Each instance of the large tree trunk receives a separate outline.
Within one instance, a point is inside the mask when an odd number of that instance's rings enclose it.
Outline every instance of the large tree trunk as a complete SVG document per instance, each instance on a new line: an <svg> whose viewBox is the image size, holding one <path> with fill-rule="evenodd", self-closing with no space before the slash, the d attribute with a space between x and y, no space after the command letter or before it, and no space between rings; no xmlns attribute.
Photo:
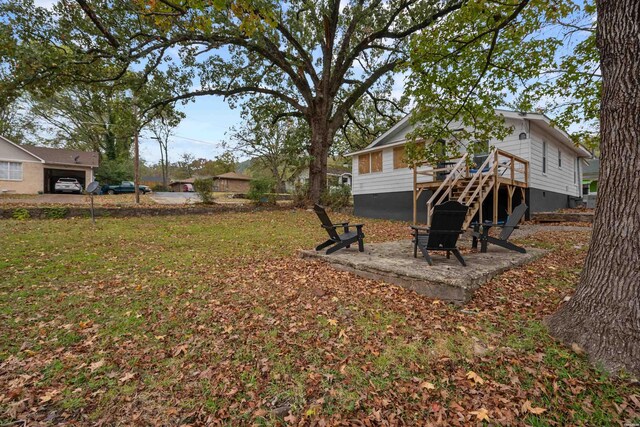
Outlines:
<svg viewBox="0 0 640 427"><path fill-rule="evenodd" d="M598 22L598 41L601 57L602 82L601 119L601 164L597 203L591 244L580 281L573 297L548 321L551 332L567 344L577 344L585 350L591 360L612 372L622 369L640 375L640 3L636 0L599 0L597 4Z"/></svg>
<svg viewBox="0 0 640 427"><path fill-rule="evenodd" d="M313 119L311 123L311 138L309 152L311 157L309 171L309 200L314 203L319 202L322 193L326 187L327 161L329 150L335 131L332 131L327 122L321 119Z"/></svg>

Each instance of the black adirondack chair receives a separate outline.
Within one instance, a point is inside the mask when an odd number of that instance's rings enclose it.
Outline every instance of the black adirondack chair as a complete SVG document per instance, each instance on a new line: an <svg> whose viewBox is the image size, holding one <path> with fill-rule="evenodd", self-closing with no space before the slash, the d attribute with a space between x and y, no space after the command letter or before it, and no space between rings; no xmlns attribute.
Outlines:
<svg viewBox="0 0 640 427"><path fill-rule="evenodd" d="M472 223L473 231L473 238L472 247L477 248L478 239L481 244L481 253L487 252L488 242L520 253L526 253L525 249L510 242L508 240L512 233L517 228L519 223L524 216L529 206L524 203L521 204L515 208L504 223L493 223L489 222L481 223ZM489 232L492 227L501 227L502 231L498 237L489 236Z"/></svg>
<svg viewBox="0 0 640 427"><path fill-rule="evenodd" d="M356 224L350 225L350 222L332 223L323 206L315 204L314 210L321 222L323 227L329 235L329 239L315 248L317 252L328 247L326 254L330 254L342 248L349 248L351 244L358 243L359 252L364 252L364 244L363 240L365 236L362 230L364 224ZM340 235L337 230L341 226L344 232ZM350 227L356 227L355 231L351 231Z"/></svg>
<svg viewBox="0 0 640 427"><path fill-rule="evenodd" d="M417 257L418 247L429 265L434 265L429 251L438 250L447 252L447 258L450 258L451 252L464 267L466 265L465 261L457 247L457 242L459 237L463 232L462 228L468 209L468 207L456 201L448 201L448 202L435 206L431 221L431 225L429 228L412 225L414 250L414 257Z"/></svg>

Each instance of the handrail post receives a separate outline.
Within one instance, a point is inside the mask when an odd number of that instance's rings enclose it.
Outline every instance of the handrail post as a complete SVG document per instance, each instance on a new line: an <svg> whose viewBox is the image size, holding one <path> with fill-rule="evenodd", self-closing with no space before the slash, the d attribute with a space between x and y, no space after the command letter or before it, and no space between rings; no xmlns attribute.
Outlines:
<svg viewBox="0 0 640 427"><path fill-rule="evenodd" d="M417 224L417 170L417 165L415 162L413 165L413 224Z"/></svg>
<svg viewBox="0 0 640 427"><path fill-rule="evenodd" d="M511 164L510 168L511 178L511 185L514 185L515 175L515 159L513 158L511 158Z"/></svg>
<svg viewBox="0 0 640 427"><path fill-rule="evenodd" d="M493 190L494 194L493 201L493 206L492 219L493 223L497 223L498 219L498 211L497 213L498 206L499 189L498 180L498 173L499 157L498 150L496 150L494 158L494 183Z"/></svg>

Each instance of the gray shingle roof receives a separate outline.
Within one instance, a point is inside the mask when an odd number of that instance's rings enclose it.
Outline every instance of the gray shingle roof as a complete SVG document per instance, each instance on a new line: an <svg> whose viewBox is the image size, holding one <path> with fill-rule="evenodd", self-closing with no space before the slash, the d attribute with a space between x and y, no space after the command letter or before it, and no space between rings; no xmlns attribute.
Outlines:
<svg viewBox="0 0 640 427"><path fill-rule="evenodd" d="M43 160L47 164L76 165L98 167L99 165L99 154L96 152L91 152L74 150L45 147L25 145L21 145L22 148Z"/></svg>

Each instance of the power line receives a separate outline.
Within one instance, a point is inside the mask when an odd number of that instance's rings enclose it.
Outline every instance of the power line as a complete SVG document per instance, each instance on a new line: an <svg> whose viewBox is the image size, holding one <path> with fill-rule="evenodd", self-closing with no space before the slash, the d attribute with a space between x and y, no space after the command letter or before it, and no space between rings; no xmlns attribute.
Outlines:
<svg viewBox="0 0 640 427"><path fill-rule="evenodd" d="M171 134L168 138L175 139L181 139L200 143L210 145L216 146L220 146L223 144L220 142L216 142L197 139L176 134ZM145 139L155 139L154 137L150 136L144 136Z"/></svg>

